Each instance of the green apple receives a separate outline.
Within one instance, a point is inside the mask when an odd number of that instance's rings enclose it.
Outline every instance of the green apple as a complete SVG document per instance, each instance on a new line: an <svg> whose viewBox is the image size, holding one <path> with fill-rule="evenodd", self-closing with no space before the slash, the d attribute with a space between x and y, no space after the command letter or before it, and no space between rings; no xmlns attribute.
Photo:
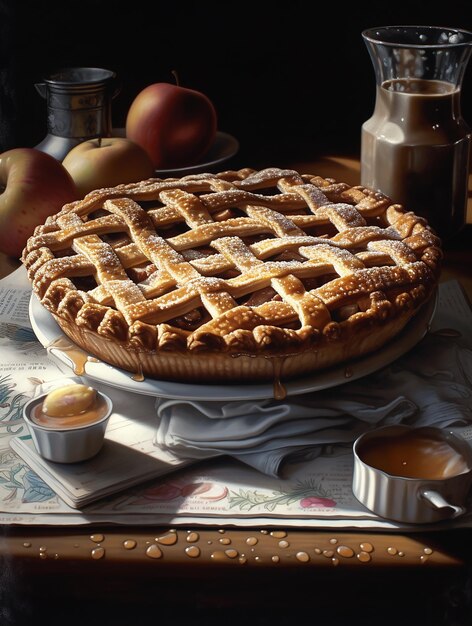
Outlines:
<svg viewBox="0 0 472 626"><path fill-rule="evenodd" d="M154 167L151 160L144 149L129 139L121 137L104 138L88 140L77 145L67 154L62 163L71 176L78 190L80 196L83 197L93 190L111 187L121 184L133 183L150 178L154 175Z"/></svg>
<svg viewBox="0 0 472 626"><path fill-rule="evenodd" d="M43 223L47 217L56 213L66 204L79 198L74 182L62 164L50 155L34 148L15 148L0 154L0 185L3 190L0 194L0 251L10 256L20 257L27 240L33 233L35 227Z"/></svg>

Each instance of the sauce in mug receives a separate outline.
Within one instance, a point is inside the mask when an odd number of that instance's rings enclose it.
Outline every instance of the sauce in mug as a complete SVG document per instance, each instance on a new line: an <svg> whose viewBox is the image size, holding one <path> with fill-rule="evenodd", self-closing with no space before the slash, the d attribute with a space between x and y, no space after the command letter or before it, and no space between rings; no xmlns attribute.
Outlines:
<svg viewBox="0 0 472 626"><path fill-rule="evenodd" d="M71 428L91 424L100 420L107 414L107 402L91 387L79 384L72 384L52 391L47 395L44 401L33 407L30 417L33 422L44 427L58 429Z"/></svg>
<svg viewBox="0 0 472 626"><path fill-rule="evenodd" d="M411 429L394 436L387 436L369 439L357 451L359 458L366 464L390 475L408 478L437 480L450 478L464 473L470 470L470 466L462 454L444 437L423 432L419 429Z"/></svg>

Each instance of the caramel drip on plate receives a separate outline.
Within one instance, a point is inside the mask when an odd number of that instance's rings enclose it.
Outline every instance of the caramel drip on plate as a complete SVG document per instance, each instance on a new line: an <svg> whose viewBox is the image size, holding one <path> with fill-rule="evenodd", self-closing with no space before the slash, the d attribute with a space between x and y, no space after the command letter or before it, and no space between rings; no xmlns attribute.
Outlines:
<svg viewBox="0 0 472 626"><path fill-rule="evenodd" d="M85 366L87 362L100 363L100 360L95 357L89 355L77 346L64 337L58 337L46 346L48 352L55 350L62 352L68 359L74 372L77 376L81 376L85 374ZM135 382L142 382L145 378L141 366L137 358L136 372L130 376Z"/></svg>
<svg viewBox="0 0 472 626"><path fill-rule="evenodd" d="M139 382L140 382L144 381L144 377L145 378L142 370L142 366L139 364L138 363L137 370L131 377L134 381Z"/></svg>
<svg viewBox="0 0 472 626"><path fill-rule="evenodd" d="M72 364L72 368L75 374L79 376L85 374L85 366L90 357L81 349L63 337L58 337L47 346L47 351L57 350L65 354Z"/></svg>
<svg viewBox="0 0 472 626"><path fill-rule="evenodd" d="M287 394L286 388L280 379L281 374L284 361L284 358L280 357L274 357L272 360L274 376L273 387L274 398L277 400L283 400L286 398Z"/></svg>

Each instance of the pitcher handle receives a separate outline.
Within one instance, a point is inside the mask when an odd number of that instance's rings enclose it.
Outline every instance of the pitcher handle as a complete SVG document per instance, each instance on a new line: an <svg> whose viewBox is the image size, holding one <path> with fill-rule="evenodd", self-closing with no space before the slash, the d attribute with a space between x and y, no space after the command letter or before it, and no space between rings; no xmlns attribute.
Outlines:
<svg viewBox="0 0 472 626"><path fill-rule="evenodd" d="M446 500L441 494L433 490L424 490L420 492L420 496L426 500L436 509L449 509L452 513L451 517L455 518L462 514L466 511L465 507L453 505Z"/></svg>

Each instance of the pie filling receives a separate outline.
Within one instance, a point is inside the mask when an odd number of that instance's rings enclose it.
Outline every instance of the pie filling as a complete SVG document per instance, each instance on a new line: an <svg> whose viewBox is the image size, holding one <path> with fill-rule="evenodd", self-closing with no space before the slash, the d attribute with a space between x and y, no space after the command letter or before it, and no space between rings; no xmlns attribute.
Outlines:
<svg viewBox="0 0 472 626"><path fill-rule="evenodd" d="M148 181L94 191L80 201L69 204L35 230L22 255L35 293L71 340L96 357L124 369L167 380L244 382L273 379L275 363L283 380L340 363L378 349L398 333L432 295L437 284L441 257L440 242L424 219L408 211L379 192L296 171L271 168L259 171L247 169Z"/></svg>

